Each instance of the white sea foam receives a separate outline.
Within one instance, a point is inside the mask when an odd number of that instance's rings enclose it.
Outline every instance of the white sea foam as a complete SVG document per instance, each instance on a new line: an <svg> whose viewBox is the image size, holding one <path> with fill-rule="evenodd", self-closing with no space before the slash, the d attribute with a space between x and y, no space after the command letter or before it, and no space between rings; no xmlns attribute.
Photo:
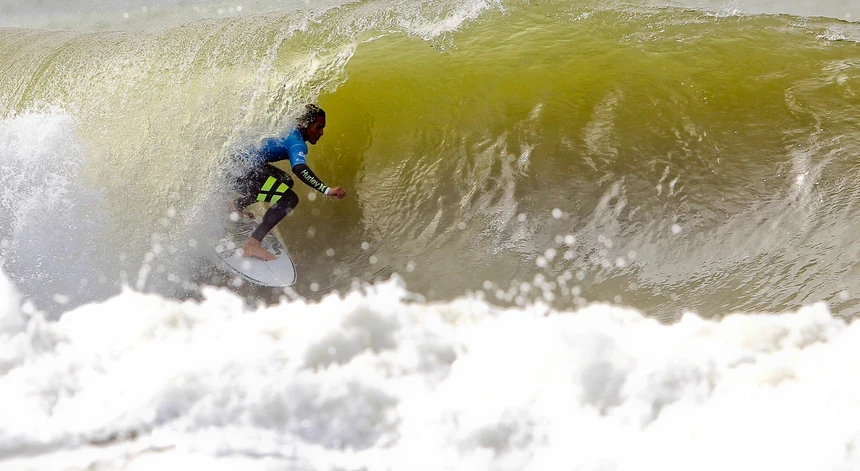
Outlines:
<svg viewBox="0 0 860 471"><path fill-rule="evenodd" d="M860 419L860 367L851 359L860 354L860 328L833 318L822 303L779 315L735 315L716 322L688 314L669 327L627 308L595 304L576 312L553 312L537 304L523 309L499 309L476 297L441 303L412 302L398 278L342 296L330 295L317 304L298 299L251 311L230 291L209 287L202 302L180 302L129 290L104 302L84 305L51 322L23 311L6 275L0 275L0 400L4 410L0 428L0 469L54 469L71 466L99 469L281 469L509 470L520 469L647 470L762 470L856 469L859 464L857 424Z"/></svg>

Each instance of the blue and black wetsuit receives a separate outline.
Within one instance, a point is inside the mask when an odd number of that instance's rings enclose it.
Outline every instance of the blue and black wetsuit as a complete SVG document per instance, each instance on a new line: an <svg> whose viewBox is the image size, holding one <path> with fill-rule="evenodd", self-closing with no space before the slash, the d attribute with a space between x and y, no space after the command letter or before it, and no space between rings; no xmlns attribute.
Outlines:
<svg viewBox="0 0 860 471"><path fill-rule="evenodd" d="M307 185L324 194L328 194L330 189L313 173L306 163L308 148L299 129L295 129L285 137L264 139L260 148L248 155L252 167L247 173L237 180L236 187L241 195L235 202L236 209L241 211L254 202L269 202L271 206L251 236L260 242L273 227L299 204L299 198L293 190L294 183L290 175L268 163L289 159L293 173Z"/></svg>

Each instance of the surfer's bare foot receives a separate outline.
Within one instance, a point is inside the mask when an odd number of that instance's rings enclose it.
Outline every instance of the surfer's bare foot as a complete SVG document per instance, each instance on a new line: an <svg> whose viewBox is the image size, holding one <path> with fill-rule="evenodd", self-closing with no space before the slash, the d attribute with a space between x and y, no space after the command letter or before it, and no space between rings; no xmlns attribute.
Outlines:
<svg viewBox="0 0 860 471"><path fill-rule="evenodd" d="M276 256L266 250L262 247L261 242L253 238L250 238L243 248L243 256L248 257L255 257L267 261L275 260Z"/></svg>

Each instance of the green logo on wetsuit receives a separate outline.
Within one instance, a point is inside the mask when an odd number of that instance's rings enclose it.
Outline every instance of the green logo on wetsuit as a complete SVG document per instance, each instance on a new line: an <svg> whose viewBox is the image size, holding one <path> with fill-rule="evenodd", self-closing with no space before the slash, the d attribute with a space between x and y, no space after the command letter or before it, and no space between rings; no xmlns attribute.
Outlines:
<svg viewBox="0 0 860 471"><path fill-rule="evenodd" d="M257 201L263 202L267 201L274 205L278 201L289 188L289 186L281 182L278 187L274 190L271 189L278 180L275 178L270 176L262 186L257 196Z"/></svg>

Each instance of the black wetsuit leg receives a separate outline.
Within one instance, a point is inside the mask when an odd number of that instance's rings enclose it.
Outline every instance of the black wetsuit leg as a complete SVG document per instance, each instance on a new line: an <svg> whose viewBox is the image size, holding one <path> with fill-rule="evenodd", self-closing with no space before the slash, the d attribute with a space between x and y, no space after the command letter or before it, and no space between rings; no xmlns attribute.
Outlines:
<svg viewBox="0 0 860 471"><path fill-rule="evenodd" d="M236 186L241 195L235 202L236 209L242 211L249 205L257 201L271 202L271 206L264 215L260 223L250 236L260 242L271 229L299 204L299 198L292 189L294 183L292 178L285 172L271 165L266 164L251 170L236 182Z"/></svg>
<svg viewBox="0 0 860 471"><path fill-rule="evenodd" d="M295 192L290 189L286 191L283 197L268 209L264 215L260 223L251 235L255 239L260 241L285 217L298 205L299 199Z"/></svg>

